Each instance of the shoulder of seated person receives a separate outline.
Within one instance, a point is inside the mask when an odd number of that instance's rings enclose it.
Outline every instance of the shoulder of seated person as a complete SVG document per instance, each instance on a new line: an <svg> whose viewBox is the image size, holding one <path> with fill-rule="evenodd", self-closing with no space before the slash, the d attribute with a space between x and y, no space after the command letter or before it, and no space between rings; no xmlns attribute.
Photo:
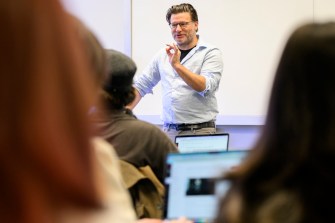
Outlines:
<svg viewBox="0 0 335 223"><path fill-rule="evenodd" d="M92 144L95 151L96 152L102 154L106 154L114 156L117 156L114 148L111 144L101 137L95 137L91 139Z"/></svg>

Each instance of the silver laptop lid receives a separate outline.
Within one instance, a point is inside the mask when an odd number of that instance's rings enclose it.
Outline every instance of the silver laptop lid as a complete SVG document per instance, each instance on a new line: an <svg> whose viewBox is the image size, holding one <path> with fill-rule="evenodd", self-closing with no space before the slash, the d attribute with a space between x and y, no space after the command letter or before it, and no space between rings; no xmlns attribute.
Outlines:
<svg viewBox="0 0 335 223"><path fill-rule="evenodd" d="M195 135L197 134L189 135L177 135L175 138L175 142L179 150L179 152L183 153L194 152L217 151L226 151L228 150L229 138L229 134L227 133L217 133L219 134L203 135Z"/></svg>

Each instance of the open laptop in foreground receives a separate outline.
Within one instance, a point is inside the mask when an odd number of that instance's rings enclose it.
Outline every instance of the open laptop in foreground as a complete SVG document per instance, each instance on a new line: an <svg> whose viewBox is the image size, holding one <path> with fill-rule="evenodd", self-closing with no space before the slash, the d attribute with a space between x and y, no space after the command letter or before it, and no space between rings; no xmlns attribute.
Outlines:
<svg viewBox="0 0 335 223"><path fill-rule="evenodd" d="M179 150L179 152L183 153L194 152L215 151L226 151L228 150L229 138L229 134L227 133L216 133L218 134L202 135L198 135L194 134L190 135L177 135L175 138L175 142Z"/></svg>
<svg viewBox="0 0 335 223"><path fill-rule="evenodd" d="M221 181L216 182L215 180L221 176L226 171L239 164L248 152L244 150L238 151L231 150L233 151L210 152L192 153L170 153L167 157L167 172L165 180L166 192L164 212L164 217L167 219L175 219L184 216L196 222L212 222L215 218L220 197L224 195L229 186L227 182Z"/></svg>

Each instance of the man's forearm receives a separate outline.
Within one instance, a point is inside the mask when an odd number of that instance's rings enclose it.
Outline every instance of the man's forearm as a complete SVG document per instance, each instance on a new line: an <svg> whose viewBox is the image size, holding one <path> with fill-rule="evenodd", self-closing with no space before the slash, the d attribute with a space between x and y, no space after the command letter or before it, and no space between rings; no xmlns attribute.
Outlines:
<svg viewBox="0 0 335 223"><path fill-rule="evenodd" d="M179 75L185 82L187 84L191 87L196 91L201 92L205 90L206 88L206 81L204 77L200 75L196 74L193 73L182 65L180 64L176 65L178 66L174 66L174 68Z"/></svg>

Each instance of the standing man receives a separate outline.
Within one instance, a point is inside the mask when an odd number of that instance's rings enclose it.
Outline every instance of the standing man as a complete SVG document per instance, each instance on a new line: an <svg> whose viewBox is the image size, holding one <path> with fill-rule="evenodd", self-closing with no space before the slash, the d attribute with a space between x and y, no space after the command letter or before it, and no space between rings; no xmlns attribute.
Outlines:
<svg viewBox="0 0 335 223"><path fill-rule="evenodd" d="M156 55L148 66L141 75L137 76L134 83L136 99L128 108L134 108L143 96L148 93L152 93L153 88L160 80L162 85L163 105L163 111L162 118L164 123L163 129L170 137L173 141L177 134L212 134L216 132L215 120L218 113L217 100L214 94L218 89L223 69L222 55L219 49L207 43L203 42L197 34L198 28L198 18L197 13L191 4L183 3L184 4L174 5L167 10L166 19L171 29L172 35L176 43L166 44L166 48L162 50Z"/></svg>

